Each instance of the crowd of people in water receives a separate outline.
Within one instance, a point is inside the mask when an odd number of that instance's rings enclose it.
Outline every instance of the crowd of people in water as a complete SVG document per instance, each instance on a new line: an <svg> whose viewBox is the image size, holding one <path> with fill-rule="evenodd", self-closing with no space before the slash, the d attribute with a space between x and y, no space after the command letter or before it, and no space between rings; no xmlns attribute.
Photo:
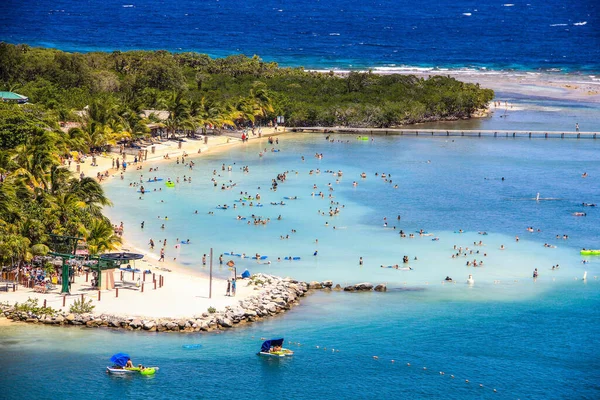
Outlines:
<svg viewBox="0 0 600 400"><path fill-rule="evenodd" d="M245 216L241 210L266 206L280 207L285 206L292 200L302 200L303 196L291 195L263 204L260 185L255 192L240 190L230 203L219 204L214 208L220 212L225 212L231 209L237 210L235 218L247 225L264 226L283 219L280 213L277 218L261 215L255 212ZM343 184L344 171L329 169L322 171L318 168L308 170L308 176L331 176L331 181L324 184L313 183L311 197L323 199L327 199L327 206L318 208L317 213L325 219L324 226L336 230L348 228L333 223L346 207L335 199L336 188ZM138 197L142 200L147 192L162 192L178 186L182 183L190 184L197 182L189 175L161 178L159 167L153 167L148 170L150 177L141 174L138 181L128 184L142 195ZM486 244L480 240L473 242L472 248L455 245L450 255L450 259L462 259L467 268L485 268L489 251L484 250ZM383 228L397 232L400 238L412 239L429 237L431 241L439 242L440 238L424 229L419 229L413 232L401 226L401 215L394 218L383 217ZM215 188L220 187L220 191L224 193L237 187L239 183L232 180L235 163L229 164L221 163L220 170L213 169L210 181ZM398 188L398 182L394 182L391 173L378 171L369 173L363 171L351 183L353 187L357 187L371 176L393 188ZM390 265L381 265L379 267L414 272L416 265L409 265L409 259L416 263L419 257L404 255L400 264L391 259ZM286 183L290 176L298 175L299 171L292 170L278 173L271 180L269 190L274 193L282 185ZM271 149L264 148L258 156L263 157L269 153L280 153L279 138L268 138ZM187 159L188 155L184 153L181 157L176 157L175 164L193 172L195 162ZM165 260L168 247L166 238L160 241L160 262ZM279 240L290 240L297 232L295 228L279 236ZM290 255L273 257L277 262L300 260ZM174 245L177 252L184 245L191 244L190 240L180 241L178 237ZM162 230L169 231L168 217L159 217ZM259 257L246 257L244 252L240 258L253 258L255 262L262 264L272 264ZM126 168L124 156L122 163L118 158L112 162L119 168ZM228 293L235 295L235 280L230 280ZM244 174L250 173L250 165L236 166ZM317 152L313 156L320 161L325 157L324 153ZM532 233L542 231L528 225L525 230ZM115 232L123 234L123 223L119 226L115 226ZM568 234L556 235L557 239L568 240ZM152 238L147 242L151 250L156 246ZM596 207L595 203L580 203L586 207ZM223 266L224 256L222 253L219 257L219 264ZM556 248L554 244L544 243L545 248ZM586 216L586 212L574 212L575 216ZM358 266L363 266L365 261L361 255ZM552 265L551 270L559 270L559 265ZM207 215L215 215L213 209L207 211ZM533 274L534 279L538 277L537 267ZM487 231L477 231L481 235L488 235ZM202 264L206 266L206 254L202 259ZM498 250L506 250L505 246L501 244ZM318 257L318 250L314 250L313 256ZM97 179L102 179L106 174L100 174ZM454 233L465 233L461 228ZM163 185L158 185L163 179L167 179ZM448 275L445 281L453 281ZM306 157L300 156L303 163ZM268 215L270 211L265 210L264 214ZM200 214L196 209L193 214ZM144 221L140 227L144 229ZM515 241L520 242L517 235ZM173 257L174 262L178 257Z"/></svg>

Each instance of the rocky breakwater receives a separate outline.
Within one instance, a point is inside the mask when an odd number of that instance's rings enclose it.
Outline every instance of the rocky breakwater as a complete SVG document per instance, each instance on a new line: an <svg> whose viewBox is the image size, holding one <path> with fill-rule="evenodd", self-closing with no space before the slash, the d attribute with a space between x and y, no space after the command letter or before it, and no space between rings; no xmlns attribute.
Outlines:
<svg viewBox="0 0 600 400"><path fill-rule="evenodd" d="M265 274L256 274L249 279L239 280L238 285L245 281L248 286L253 286L258 294L249 296L239 301L237 306L230 306L221 311L210 307L202 314L191 317L174 319L169 318L149 319L134 317L126 317L102 314L69 312L39 307L35 305L14 305L0 304L0 310L6 318L17 321L42 324L62 326L66 325L115 328L129 330L140 330L152 332L189 332L212 331L218 329L226 329L246 323L260 320L286 311L298 303L299 298L304 296L309 291L309 284L286 278L285 279Z"/></svg>

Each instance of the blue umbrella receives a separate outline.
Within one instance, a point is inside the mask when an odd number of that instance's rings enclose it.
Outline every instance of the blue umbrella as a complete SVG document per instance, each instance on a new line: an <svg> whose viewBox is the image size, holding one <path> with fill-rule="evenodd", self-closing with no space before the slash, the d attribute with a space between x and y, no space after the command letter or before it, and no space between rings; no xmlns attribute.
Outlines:
<svg viewBox="0 0 600 400"><path fill-rule="evenodd" d="M125 353L115 353L110 359L110 361L114 363L116 365L122 367L124 367L130 359L129 355Z"/></svg>

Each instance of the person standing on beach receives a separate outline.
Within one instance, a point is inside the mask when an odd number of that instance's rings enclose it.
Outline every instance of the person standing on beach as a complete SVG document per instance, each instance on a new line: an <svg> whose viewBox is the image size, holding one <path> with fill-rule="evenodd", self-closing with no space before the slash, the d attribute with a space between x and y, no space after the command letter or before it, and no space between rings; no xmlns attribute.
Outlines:
<svg viewBox="0 0 600 400"><path fill-rule="evenodd" d="M227 281L227 287L226 296L230 296L231 294L231 282L229 278Z"/></svg>
<svg viewBox="0 0 600 400"><path fill-rule="evenodd" d="M161 261L164 262L165 257L165 253L164 248L161 248L160 253L160 257L158 261L161 262Z"/></svg>

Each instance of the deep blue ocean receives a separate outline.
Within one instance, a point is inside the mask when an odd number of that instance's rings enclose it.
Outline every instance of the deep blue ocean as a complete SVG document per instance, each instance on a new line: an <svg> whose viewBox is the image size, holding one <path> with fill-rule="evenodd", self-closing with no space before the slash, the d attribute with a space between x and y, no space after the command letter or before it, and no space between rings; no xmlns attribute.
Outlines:
<svg viewBox="0 0 600 400"><path fill-rule="evenodd" d="M5 0L0 3L0 40L74 51L149 49L165 49L173 51L195 51L217 56L242 53L250 56L256 54L284 65L318 68L413 67L516 69L593 73L600 71L600 4L596 1L531 0L511 3L507 0L458 0L454 1L432 0L373 0L355 1L329 0L317 1L249 0L245 1L225 0L102 0L37 0L33 1Z"/></svg>

